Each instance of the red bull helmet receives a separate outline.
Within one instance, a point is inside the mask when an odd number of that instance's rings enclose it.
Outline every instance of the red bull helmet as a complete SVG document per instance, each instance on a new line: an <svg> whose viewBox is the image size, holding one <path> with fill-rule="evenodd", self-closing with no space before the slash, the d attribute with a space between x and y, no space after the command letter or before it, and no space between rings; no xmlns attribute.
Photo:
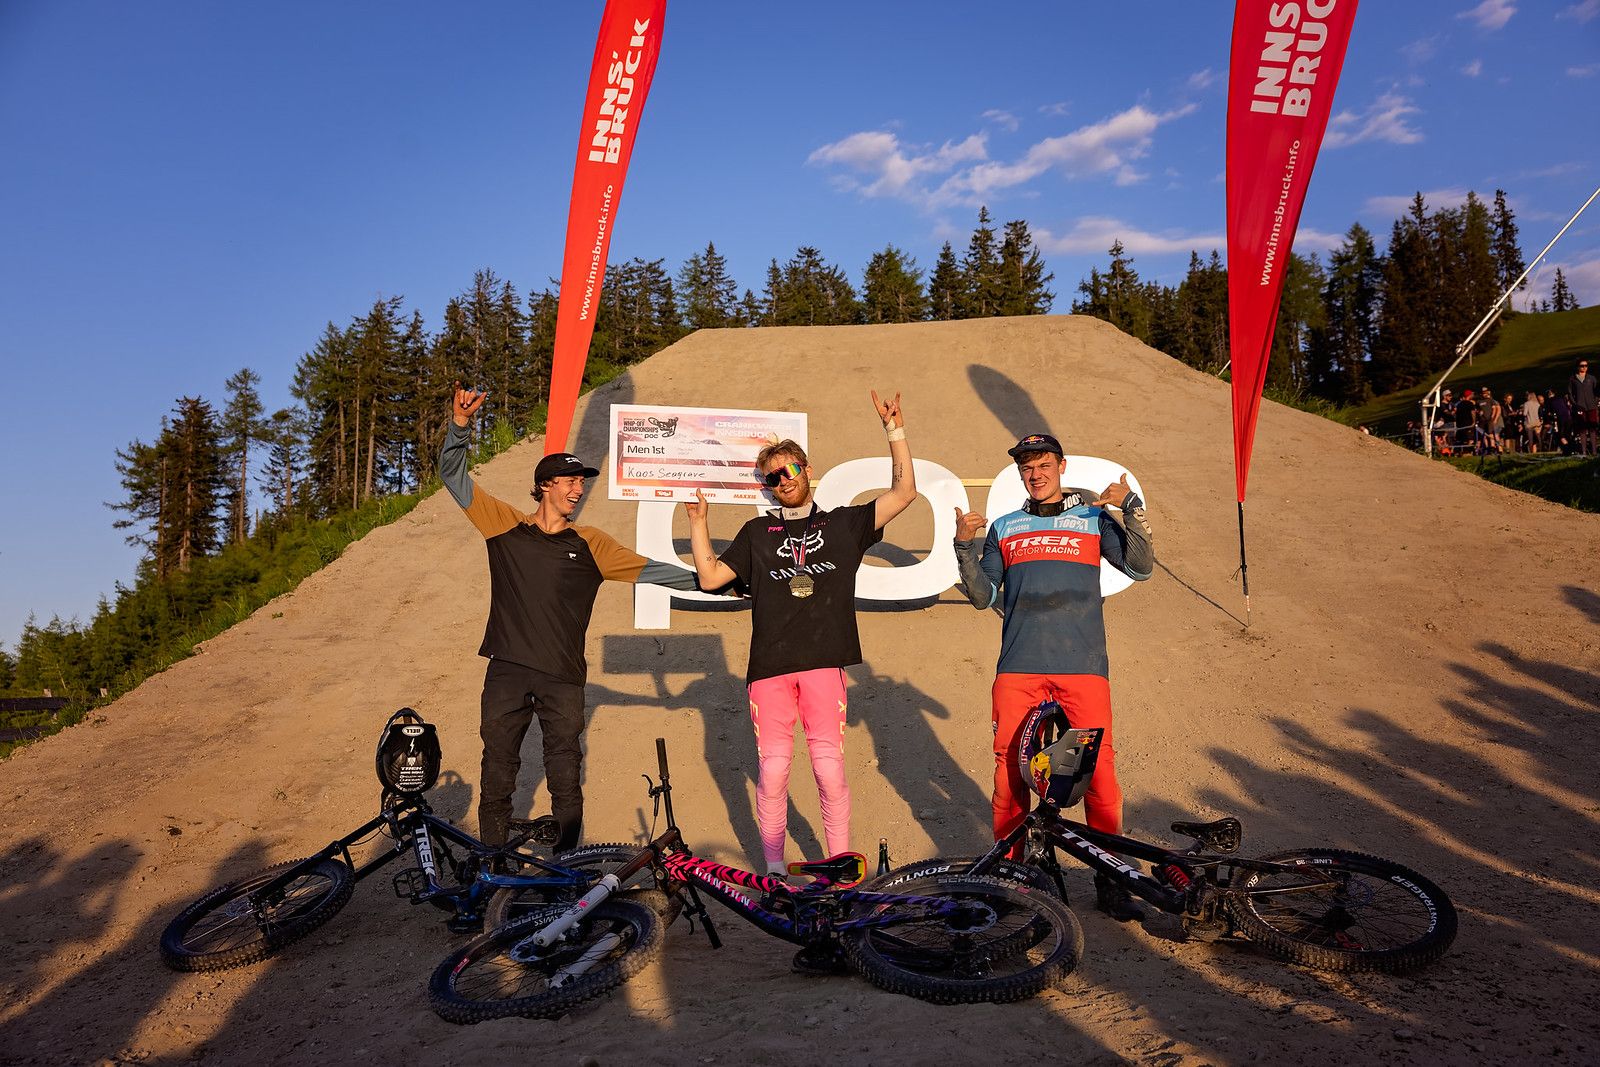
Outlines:
<svg viewBox="0 0 1600 1067"><path fill-rule="evenodd" d="M1069 808L1079 803L1087 790L1094 770L1103 733L1101 728L1072 729L1063 710L1054 700L1047 700L1033 708L1024 721L1019 741L1019 768L1023 777L1044 803L1059 809Z"/></svg>

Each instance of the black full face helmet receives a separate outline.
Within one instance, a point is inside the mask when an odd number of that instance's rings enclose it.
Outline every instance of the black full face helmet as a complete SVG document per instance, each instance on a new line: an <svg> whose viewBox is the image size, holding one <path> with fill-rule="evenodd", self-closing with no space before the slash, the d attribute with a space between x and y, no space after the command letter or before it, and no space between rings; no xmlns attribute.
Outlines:
<svg viewBox="0 0 1600 1067"><path fill-rule="evenodd" d="M1101 728L1072 729L1063 710L1054 700L1047 700L1033 708L1025 720L1021 731L1018 760L1021 774L1044 803L1059 809L1069 808L1078 803L1087 791L1094 769L1103 732Z"/></svg>
<svg viewBox="0 0 1600 1067"><path fill-rule="evenodd" d="M442 756L435 728L411 708L402 708L389 718L381 734L376 753L376 773L386 791L404 796L415 796L425 792L435 784L440 771Z"/></svg>

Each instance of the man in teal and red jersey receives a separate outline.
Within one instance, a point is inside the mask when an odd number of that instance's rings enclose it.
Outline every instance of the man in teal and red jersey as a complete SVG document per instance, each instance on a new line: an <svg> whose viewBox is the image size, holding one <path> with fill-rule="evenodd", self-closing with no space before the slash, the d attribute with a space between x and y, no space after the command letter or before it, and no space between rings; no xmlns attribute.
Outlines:
<svg viewBox="0 0 1600 1067"><path fill-rule="evenodd" d="M1064 456L1058 440L1046 434L1031 434L1009 450L1029 496L1022 509L997 519L981 547L974 538L987 521L981 514L957 512L956 548L961 579L971 603L982 611L1003 597L1004 616L1001 649L992 695L995 767L992 826L997 840L1009 833L1026 814L1028 789L1017 765L1020 729L1029 710L1045 699L1057 700L1074 728L1104 728L1096 770L1085 798L1086 821L1093 829L1121 833L1122 795L1115 776L1108 661L1100 584L1100 562L1104 560L1138 582L1150 578L1155 560L1143 500L1129 488L1126 475L1090 501L1083 491L1063 489ZM1144 912L1123 887L1097 874L1097 905L1120 922L1141 918ZM1123 523L1113 518L1106 506L1123 511Z"/></svg>

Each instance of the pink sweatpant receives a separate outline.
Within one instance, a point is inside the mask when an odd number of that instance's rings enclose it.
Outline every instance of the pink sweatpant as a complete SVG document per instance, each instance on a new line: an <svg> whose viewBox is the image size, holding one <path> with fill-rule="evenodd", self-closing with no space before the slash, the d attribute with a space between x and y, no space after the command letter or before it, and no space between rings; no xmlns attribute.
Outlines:
<svg viewBox="0 0 1600 1067"><path fill-rule="evenodd" d="M803 729L819 795L826 845L830 856L848 851L850 796L846 780L842 746L847 706L844 672L837 668L824 668L761 679L748 686L751 714L760 758L757 792L757 819L768 868L784 864L787 823L788 787L795 724L798 717Z"/></svg>

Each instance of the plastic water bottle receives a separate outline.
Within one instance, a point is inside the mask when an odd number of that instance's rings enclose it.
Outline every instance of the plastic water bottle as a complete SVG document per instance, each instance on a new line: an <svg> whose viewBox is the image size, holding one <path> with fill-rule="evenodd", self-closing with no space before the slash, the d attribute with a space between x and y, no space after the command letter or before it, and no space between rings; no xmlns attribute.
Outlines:
<svg viewBox="0 0 1600 1067"><path fill-rule="evenodd" d="M890 872L890 862L886 838L880 838L878 849L878 854L877 875L881 876Z"/></svg>

